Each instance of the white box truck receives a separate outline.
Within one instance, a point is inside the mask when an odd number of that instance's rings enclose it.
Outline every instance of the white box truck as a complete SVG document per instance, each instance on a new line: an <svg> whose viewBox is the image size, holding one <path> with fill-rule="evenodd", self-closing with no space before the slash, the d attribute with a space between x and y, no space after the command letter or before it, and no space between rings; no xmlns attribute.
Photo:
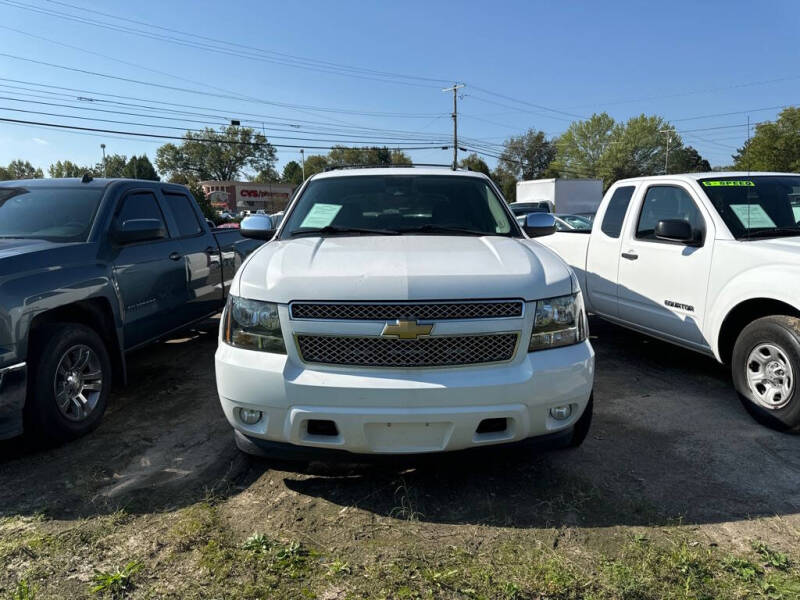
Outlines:
<svg viewBox="0 0 800 600"><path fill-rule="evenodd" d="M559 179L543 179L517 182L516 191L516 203L548 202L552 212L560 214L595 214L602 200L603 194L603 185L601 179Z"/></svg>

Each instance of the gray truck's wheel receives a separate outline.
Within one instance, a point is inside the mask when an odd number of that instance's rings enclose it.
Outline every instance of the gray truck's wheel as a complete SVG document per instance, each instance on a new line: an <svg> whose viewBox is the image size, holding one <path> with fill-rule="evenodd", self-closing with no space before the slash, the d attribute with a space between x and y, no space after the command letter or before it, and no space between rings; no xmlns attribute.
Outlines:
<svg viewBox="0 0 800 600"><path fill-rule="evenodd" d="M800 319L787 316L772 316L759 319L749 324L741 333L735 343L732 360L732 374L735 387L745 407L759 422L779 430L800 431L800 391L797 380L800 375Z"/></svg>
<svg viewBox="0 0 800 600"><path fill-rule="evenodd" d="M111 386L111 363L104 342L91 328L77 324L56 324L47 326L40 331L35 343L28 395L26 402L26 432L42 440L60 442L86 434L98 425L105 410Z"/></svg>

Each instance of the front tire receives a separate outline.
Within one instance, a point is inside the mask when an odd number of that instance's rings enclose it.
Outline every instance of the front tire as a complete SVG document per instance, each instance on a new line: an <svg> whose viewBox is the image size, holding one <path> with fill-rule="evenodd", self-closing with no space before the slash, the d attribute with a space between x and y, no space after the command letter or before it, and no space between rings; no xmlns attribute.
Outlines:
<svg viewBox="0 0 800 600"><path fill-rule="evenodd" d="M112 369L108 351L103 341L94 330L79 324L52 324L44 327L38 332L35 341L35 354L25 410L25 428L33 437L45 442L61 443L85 435L99 425L106 408L111 388Z"/></svg>
<svg viewBox="0 0 800 600"><path fill-rule="evenodd" d="M800 432L800 395L797 380L800 375L800 319L788 316L770 316L755 320L743 329L735 343L732 359L732 370L733 382L740 399L747 410L756 420L767 426L781 431Z"/></svg>

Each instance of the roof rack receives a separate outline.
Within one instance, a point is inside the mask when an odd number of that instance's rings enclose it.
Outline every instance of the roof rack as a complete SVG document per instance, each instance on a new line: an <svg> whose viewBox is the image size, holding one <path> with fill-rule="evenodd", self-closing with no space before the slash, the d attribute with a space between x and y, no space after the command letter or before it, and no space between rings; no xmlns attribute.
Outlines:
<svg viewBox="0 0 800 600"><path fill-rule="evenodd" d="M414 163L410 165L406 164L372 164L368 165L354 164L345 164L329 165L324 168L324 172L334 171L332 170L355 169L382 168L436 167L452 169L452 164L429 163ZM460 168L456 170L465 170Z"/></svg>

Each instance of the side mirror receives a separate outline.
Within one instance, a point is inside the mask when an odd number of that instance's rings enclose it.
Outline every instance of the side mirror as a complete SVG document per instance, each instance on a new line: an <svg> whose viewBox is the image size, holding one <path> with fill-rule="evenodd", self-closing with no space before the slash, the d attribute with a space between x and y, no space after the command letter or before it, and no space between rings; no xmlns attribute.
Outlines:
<svg viewBox="0 0 800 600"><path fill-rule="evenodd" d="M540 237L550 235L556 232L556 225L554 216L550 213L530 213L525 216L525 221L523 228L526 233L529 237Z"/></svg>
<svg viewBox="0 0 800 600"><path fill-rule="evenodd" d="M271 219L268 215L257 215L249 216L243 219L240 224L240 232L243 237L262 240L270 240L274 235L276 231Z"/></svg>
<svg viewBox="0 0 800 600"><path fill-rule="evenodd" d="M683 243L689 245L696 243L694 231L690 223L687 220L673 219L661 220L657 223L654 233L656 238L662 240Z"/></svg>
<svg viewBox="0 0 800 600"><path fill-rule="evenodd" d="M167 238L167 233L163 222L157 219L131 219L122 223L114 233L114 239L121 244L125 244Z"/></svg>

